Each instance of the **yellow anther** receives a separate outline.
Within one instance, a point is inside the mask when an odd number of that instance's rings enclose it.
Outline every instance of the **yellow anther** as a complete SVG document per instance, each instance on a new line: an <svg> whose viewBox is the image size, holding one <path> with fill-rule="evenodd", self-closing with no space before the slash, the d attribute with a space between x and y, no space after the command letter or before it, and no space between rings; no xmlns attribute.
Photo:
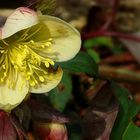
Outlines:
<svg viewBox="0 0 140 140"><path fill-rule="evenodd" d="M20 45L17 46L21 49L23 47Z"/></svg>
<svg viewBox="0 0 140 140"><path fill-rule="evenodd" d="M28 46L26 45L23 46L26 48L28 48Z"/></svg>
<svg viewBox="0 0 140 140"><path fill-rule="evenodd" d="M29 49L28 51L26 47L24 50L24 55L29 54Z"/></svg>
<svg viewBox="0 0 140 140"><path fill-rule="evenodd" d="M4 65L1 66L3 67L1 68L6 69L6 66Z"/></svg>
<svg viewBox="0 0 140 140"><path fill-rule="evenodd" d="M52 59L47 59L48 62L52 65L56 64L53 62L55 61L50 60Z"/></svg>
<svg viewBox="0 0 140 140"><path fill-rule="evenodd" d="M14 62L15 61L11 60L11 63L14 64Z"/></svg>
<svg viewBox="0 0 140 140"><path fill-rule="evenodd" d="M53 62L55 61L53 61L48 62L52 65L56 64Z"/></svg>
<svg viewBox="0 0 140 140"><path fill-rule="evenodd" d="M4 82L4 78L1 78L0 81L3 82Z"/></svg>
<svg viewBox="0 0 140 140"><path fill-rule="evenodd" d="M45 80L43 76L39 76L39 80L42 82L46 81Z"/></svg>
<svg viewBox="0 0 140 140"><path fill-rule="evenodd" d="M38 82L39 81L35 80L35 83L38 84Z"/></svg>
<svg viewBox="0 0 140 140"><path fill-rule="evenodd" d="M4 72L4 77L8 76L7 75L7 72Z"/></svg>
<svg viewBox="0 0 140 140"><path fill-rule="evenodd" d="M3 51L0 51L2 53L6 52L4 51L6 50L1 50Z"/></svg>
<svg viewBox="0 0 140 140"><path fill-rule="evenodd" d="M30 78L30 76L26 76L26 80L29 80Z"/></svg>
<svg viewBox="0 0 140 140"><path fill-rule="evenodd" d="M41 45L41 48L45 48L45 46L43 45Z"/></svg>
<svg viewBox="0 0 140 140"><path fill-rule="evenodd" d="M4 53L5 54L9 51L7 50L5 50Z"/></svg>
<svg viewBox="0 0 140 140"><path fill-rule="evenodd" d="M45 46L49 47L53 44L51 42L47 42L46 44L45 42Z"/></svg>
<svg viewBox="0 0 140 140"><path fill-rule="evenodd" d="M30 81L30 85L33 86L35 86L35 82L34 81Z"/></svg>
<svg viewBox="0 0 140 140"><path fill-rule="evenodd" d="M45 65L48 69L49 68L49 64L46 60Z"/></svg>
<svg viewBox="0 0 140 140"><path fill-rule="evenodd" d="M31 72L27 72L27 75L30 76L33 74Z"/></svg>
<svg viewBox="0 0 140 140"><path fill-rule="evenodd" d="M48 74L46 71L43 71L43 72L45 75Z"/></svg>
<svg viewBox="0 0 140 140"><path fill-rule="evenodd" d="M49 38L48 41L53 41L53 39L51 38Z"/></svg>
<svg viewBox="0 0 140 140"><path fill-rule="evenodd" d="M31 39L30 43L34 44L34 41L32 40Z"/></svg>

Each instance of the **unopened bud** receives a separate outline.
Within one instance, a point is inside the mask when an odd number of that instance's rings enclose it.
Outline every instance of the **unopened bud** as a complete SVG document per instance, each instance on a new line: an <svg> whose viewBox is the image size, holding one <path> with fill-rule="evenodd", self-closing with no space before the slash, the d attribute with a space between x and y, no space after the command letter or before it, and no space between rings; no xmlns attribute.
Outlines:
<svg viewBox="0 0 140 140"><path fill-rule="evenodd" d="M40 140L68 140L67 134L67 130L65 125L64 124L54 123L34 123L34 127L33 125L35 134Z"/></svg>

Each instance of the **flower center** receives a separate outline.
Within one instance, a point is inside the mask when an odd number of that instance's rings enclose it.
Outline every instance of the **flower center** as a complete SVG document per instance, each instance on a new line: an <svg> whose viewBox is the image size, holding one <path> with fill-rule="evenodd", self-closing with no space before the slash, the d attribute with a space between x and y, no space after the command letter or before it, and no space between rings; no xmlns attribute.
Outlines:
<svg viewBox="0 0 140 140"><path fill-rule="evenodd" d="M55 52L52 51L51 47L53 42L52 38L48 38L50 39L44 41L36 42L33 40L31 40L27 42L16 42L9 46L9 44L3 40L2 39L3 45L6 47L1 47L0 50L0 82L2 83L6 81L10 87L14 88L17 78L17 73L19 73L19 72L24 76L27 81L29 81L30 86L32 86L37 87L40 83L44 83L48 81L46 79L48 75L49 77L49 72L53 65L55 64L53 60L56 58ZM43 53L46 55L45 56L41 54Z"/></svg>

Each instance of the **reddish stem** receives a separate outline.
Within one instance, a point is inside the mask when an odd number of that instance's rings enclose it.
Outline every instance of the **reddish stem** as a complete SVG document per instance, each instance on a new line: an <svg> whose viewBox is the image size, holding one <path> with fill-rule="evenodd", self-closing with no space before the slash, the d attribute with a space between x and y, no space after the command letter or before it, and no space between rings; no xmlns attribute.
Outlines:
<svg viewBox="0 0 140 140"><path fill-rule="evenodd" d="M114 0L112 6L111 15L110 15L108 19L107 17L107 20L103 26L102 26L100 30L107 30L114 20L114 19L116 16L118 6L119 2L119 0Z"/></svg>
<svg viewBox="0 0 140 140"><path fill-rule="evenodd" d="M135 35L118 32L116 32L112 31L114 32L108 31L94 31L96 32L92 32L85 34L84 33L82 37L84 38L82 39L88 39L101 36L109 36L121 38L134 41L139 42L140 42L140 37L135 36Z"/></svg>
<svg viewBox="0 0 140 140"><path fill-rule="evenodd" d="M117 8L119 3L119 0L114 0L112 7L112 10L111 15L107 20L106 22L98 31L86 33L82 35L83 39L88 39L101 36L108 36L121 38L134 41L139 42L140 42L140 37L130 34L130 33L128 34L120 32L111 31L107 31L109 27L113 21L115 17L117 12Z"/></svg>

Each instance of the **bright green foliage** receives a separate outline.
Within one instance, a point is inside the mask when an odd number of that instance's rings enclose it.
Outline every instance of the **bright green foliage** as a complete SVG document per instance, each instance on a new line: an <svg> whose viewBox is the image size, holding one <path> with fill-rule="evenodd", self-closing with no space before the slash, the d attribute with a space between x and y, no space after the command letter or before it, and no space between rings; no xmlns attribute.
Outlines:
<svg viewBox="0 0 140 140"><path fill-rule="evenodd" d="M134 123L132 122L135 116L136 116L140 109L140 105L136 104L133 100L130 99L131 95L128 90L117 85L113 83L112 86L114 90L116 97L117 97L120 104L120 106L118 116L113 129L112 131L111 140L136 140L140 140L140 133L137 132L140 132L140 128L136 127ZM134 137L135 134L135 139ZM129 139L128 138L129 136Z"/></svg>
<svg viewBox="0 0 140 140"><path fill-rule="evenodd" d="M107 46L111 47L113 45L112 42L111 38L107 37L97 37L95 38L89 39L85 41L83 46L86 48L91 48L95 46Z"/></svg>
<svg viewBox="0 0 140 140"><path fill-rule="evenodd" d="M66 69L72 72L81 72L92 75L93 76L97 76L98 74L98 67L96 63L91 56L90 57L87 53L81 52L79 53L78 53L76 57L73 59L69 61L60 63L58 64L64 69Z"/></svg>
<svg viewBox="0 0 140 140"><path fill-rule="evenodd" d="M84 42L83 47L86 48L87 54L89 50L90 49L94 49L96 45L97 46L100 47L101 46L108 47L113 54L120 54L123 50L123 48L121 44L118 44L114 43L110 37L98 37L90 39L89 39ZM97 59L98 60L97 56L98 58L100 56L97 52L95 56L95 52L94 55L95 59L96 57L95 62L96 60Z"/></svg>
<svg viewBox="0 0 140 140"><path fill-rule="evenodd" d="M100 57L98 53L92 49L87 49L87 53L93 58L94 61L95 59L95 62L98 62L96 63L100 62Z"/></svg>
<svg viewBox="0 0 140 140"><path fill-rule="evenodd" d="M71 98L72 88L72 81L71 77L68 73L64 72L63 77L61 82L55 89L51 90L49 94L48 93L50 101L53 105L54 107L60 111L63 111L66 105L70 99Z"/></svg>
<svg viewBox="0 0 140 140"><path fill-rule="evenodd" d="M121 139L126 140L140 140L140 128L136 126L133 122L130 122L128 126L123 135L123 138Z"/></svg>

